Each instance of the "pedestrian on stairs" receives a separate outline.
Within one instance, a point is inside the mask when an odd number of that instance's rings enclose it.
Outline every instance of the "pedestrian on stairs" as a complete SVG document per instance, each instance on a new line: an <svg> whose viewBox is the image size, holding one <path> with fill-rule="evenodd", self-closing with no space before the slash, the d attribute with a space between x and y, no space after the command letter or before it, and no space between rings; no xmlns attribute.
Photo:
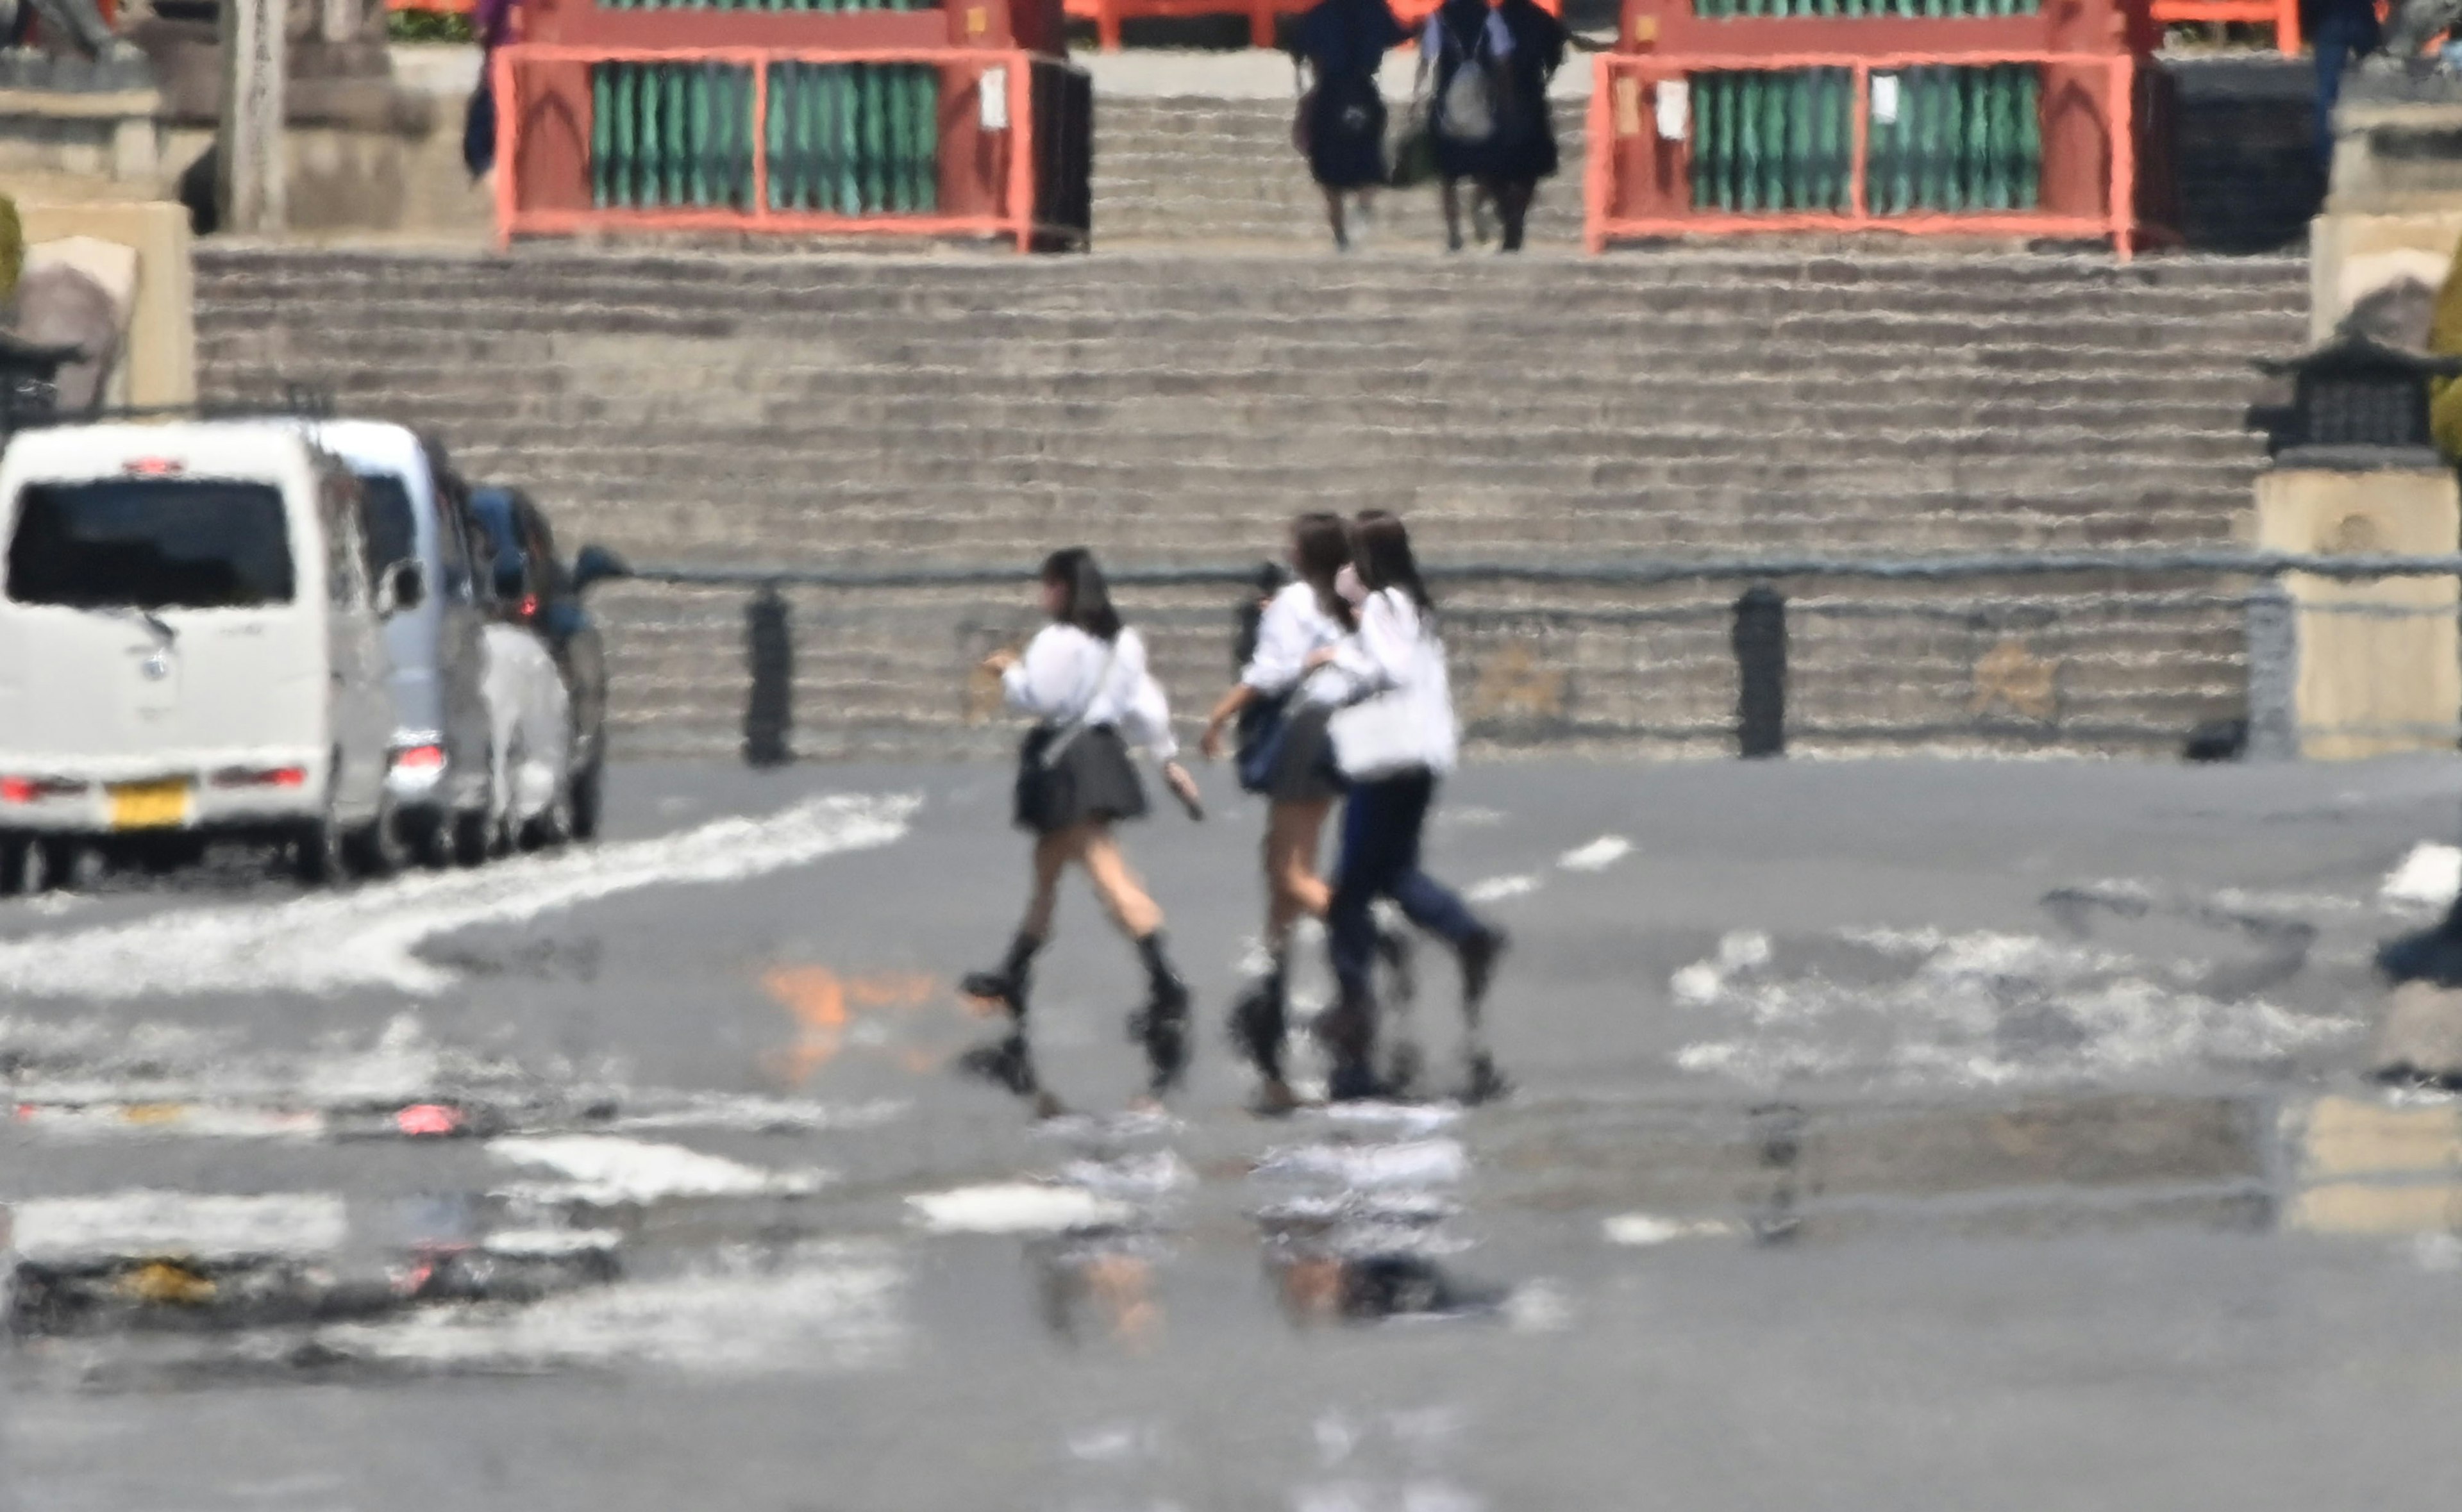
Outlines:
<svg viewBox="0 0 2462 1512"><path fill-rule="evenodd" d="M1387 112L1376 82L1384 53L1409 39L1385 0L1321 0L1298 20L1293 46L1295 83L1301 86L1293 135L1325 199L1336 249L1350 249L1345 196L1353 198L1363 220L1371 215L1373 191L1389 180L1384 146Z"/></svg>
<svg viewBox="0 0 2462 1512"><path fill-rule="evenodd" d="M1515 49L1514 36L1487 0L1445 0L1429 16L1421 37L1416 89L1431 133L1449 250L1461 250L1459 184L1466 179L1493 189L1507 163L1503 156L1505 110L1512 78L1506 65Z"/></svg>
<svg viewBox="0 0 2462 1512"><path fill-rule="evenodd" d="M1146 799L1121 730L1141 719L1137 705L1149 683L1144 644L1114 610L1104 576L1090 551L1074 547L1051 553L1041 569L1042 606L1052 621L1019 655L1003 649L985 659L985 668L1001 678L1008 705L1038 720L1021 746L1015 794L1014 822L1033 834L1030 899L1003 964L965 977L964 992L1003 1006L1010 1021L1004 1038L967 1053L961 1066L1030 1099L1046 1116L1060 1110L1035 1072L1026 1034L1031 962L1051 934L1061 874L1072 863L1083 869L1112 921L1133 943L1148 977L1147 1002L1130 1020L1131 1038L1144 1046L1150 1069L1147 1097L1156 1100L1177 1085L1185 1069L1188 989L1168 957L1162 912L1144 889L1119 848L1112 828L1146 813Z"/></svg>
<svg viewBox="0 0 2462 1512"><path fill-rule="evenodd" d="M1351 607L1336 593L1336 577L1350 562L1349 531L1338 515L1312 511L1293 520L1287 556L1297 577L1273 595L1259 621L1253 649L1237 681L1213 709L1199 746L1209 760L1220 757L1225 730L1238 722L1237 769L1241 787L1269 800L1262 855L1268 897L1263 943L1269 962L1265 975L1247 986L1233 1010L1232 1035L1261 1073L1256 1111L1269 1114L1288 1112L1296 1103L1285 1075L1287 959L1292 931L1302 918L1325 918L1331 895L1317 867L1322 832L1342 786L1332 763L1326 726L1342 689L1337 674L1306 666L1310 656L1336 644L1355 627Z"/></svg>
<svg viewBox="0 0 2462 1512"><path fill-rule="evenodd" d="M1507 84L1489 191L1496 202L1501 226L1501 251L1513 252L1523 248L1526 219L1540 180L1555 175L1560 165L1560 152L1547 92L1569 46L1592 46L1572 36L1559 18L1532 0L1500 0L1494 13L1511 38L1501 70Z"/></svg>
<svg viewBox="0 0 2462 1512"><path fill-rule="evenodd" d="M1372 1097L1389 1091L1373 1069L1378 1010L1371 979L1378 943L1371 904L1380 896L1392 899L1414 923L1452 943L1459 961L1467 1035L1465 1102L1500 1095L1505 1086L1484 1046L1479 1021L1496 964L1508 944L1504 933L1474 916L1459 897L1422 870L1420 859L1422 831L1439 781L1455 765L1458 738L1443 643L1437 633L1434 602L1420 576L1404 524L1390 512L1367 511L1358 516L1352 533L1352 565L1341 573L1340 592L1355 608L1356 629L1340 642L1310 654L1306 664L1335 673L1343 700L1328 727L1337 763L1349 782L1339 864L1327 918L1338 999L1317 1028L1334 1061L1328 1095L1336 1100Z"/></svg>

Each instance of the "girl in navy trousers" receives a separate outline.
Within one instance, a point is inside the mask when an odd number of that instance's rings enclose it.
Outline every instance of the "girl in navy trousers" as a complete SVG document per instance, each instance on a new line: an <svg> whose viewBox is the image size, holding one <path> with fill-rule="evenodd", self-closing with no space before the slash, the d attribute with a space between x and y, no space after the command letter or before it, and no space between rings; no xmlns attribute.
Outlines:
<svg viewBox="0 0 2462 1512"><path fill-rule="evenodd" d="M1340 862L1328 915L1330 954L1340 996L1317 1028L1334 1062L1328 1095L1337 1100L1371 1097L1383 1091L1372 1068L1378 1015L1371 979L1379 941L1371 907L1379 896L1392 898L1414 923L1450 942L1459 961L1469 1045L1465 1100L1481 1101L1505 1087L1478 1035L1479 1014L1497 963L1508 941L1501 931L1475 917L1458 896L1420 868L1422 832L1438 782L1456 764L1458 735L1442 645L1436 629L1433 599L1421 580L1405 526L1390 512L1371 511L1358 515L1342 590L1356 605L1356 632L1307 659L1343 680L1345 708L1334 718L1333 744L1351 780L1346 802ZM1372 745L1373 769L1351 770Z"/></svg>

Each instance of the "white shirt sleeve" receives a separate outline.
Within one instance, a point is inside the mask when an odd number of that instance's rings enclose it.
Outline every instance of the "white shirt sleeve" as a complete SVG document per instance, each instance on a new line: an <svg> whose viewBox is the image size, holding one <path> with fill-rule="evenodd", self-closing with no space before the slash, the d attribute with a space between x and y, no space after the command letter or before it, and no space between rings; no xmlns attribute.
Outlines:
<svg viewBox="0 0 2462 1512"><path fill-rule="evenodd" d="M1055 624L1036 634L1018 661L1006 669L1002 678L1006 701L1011 710L1037 718L1052 718L1072 710L1082 697L1083 682L1088 673L1078 666L1077 642L1086 637Z"/></svg>
<svg viewBox="0 0 2462 1512"><path fill-rule="evenodd" d="M1119 733L1130 745L1145 749L1157 764L1175 760L1179 748L1172 727L1167 696L1152 675L1141 675L1134 697L1118 723Z"/></svg>
<svg viewBox="0 0 2462 1512"><path fill-rule="evenodd" d="M1409 684L1416 669L1420 654L1418 617L1415 608L1399 590L1388 589L1375 594L1360 608L1357 633L1337 643L1333 667L1350 682L1349 697L1356 698Z"/></svg>
<svg viewBox="0 0 2462 1512"><path fill-rule="evenodd" d="M1306 658L1323 642L1314 623L1313 589L1304 582L1286 586L1269 601L1260 620L1256 648L1240 680L1268 697L1278 697L1291 690L1304 677Z"/></svg>

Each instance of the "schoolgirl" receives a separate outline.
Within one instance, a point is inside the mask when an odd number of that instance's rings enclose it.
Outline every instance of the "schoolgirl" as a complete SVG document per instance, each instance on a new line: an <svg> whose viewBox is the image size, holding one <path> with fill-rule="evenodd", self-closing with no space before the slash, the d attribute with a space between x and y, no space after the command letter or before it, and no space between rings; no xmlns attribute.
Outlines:
<svg viewBox="0 0 2462 1512"><path fill-rule="evenodd" d="M1356 630L1339 642L1309 653L1306 664L1331 674L1342 705L1328 724L1334 756L1350 781L1340 860L1328 912L1330 961L1339 988L1337 1002L1317 1026L1333 1062L1328 1095L1338 1100L1374 1096L1384 1091L1372 1070L1377 1011L1371 978L1378 942L1371 906L1378 896L1391 898L1413 923L1448 940L1458 957L1468 1034L1465 1100L1478 1102L1504 1089L1479 1034L1479 1014L1506 936L1472 914L1458 896L1421 870L1421 834L1438 782L1456 764L1458 733L1442 640L1402 522L1391 513L1370 510L1359 515L1352 532L1352 565L1342 573L1339 588L1356 606Z"/></svg>
<svg viewBox="0 0 2462 1512"><path fill-rule="evenodd" d="M1083 869L1109 915L1134 945L1149 979L1147 1002L1130 1020L1131 1033L1148 1053L1149 1093L1156 1098L1177 1086L1185 1068L1188 990L1167 955L1161 911L1140 885L1114 838L1113 825L1144 816L1146 798L1121 732L1125 724L1149 729L1161 698L1147 674L1143 640L1121 621L1091 552L1075 547L1051 553L1041 569L1042 602L1052 622L1034 637L1023 654L996 651L983 664L1001 677L1008 706L1038 720L1021 748L1014 818L1033 834L1030 901L1005 958L999 968L968 974L962 990L1004 1006L1011 1019L1006 1037L967 1055L964 1065L1051 1112L1058 1106L1042 1088L1026 1037L1031 961L1050 935L1060 875L1072 862Z"/></svg>
<svg viewBox="0 0 2462 1512"><path fill-rule="evenodd" d="M1307 659L1337 642L1352 629L1352 609L1336 594L1336 577L1350 560L1349 533L1340 516L1317 511L1298 516L1291 528L1287 557L1298 577L1272 595L1259 620L1253 650L1237 681L1213 709L1199 747L1210 760L1220 756L1225 729L1237 720L1241 733L1238 756L1242 786L1270 800L1263 854L1268 899L1263 942L1270 963L1266 974L1248 987L1233 1009L1232 1034L1263 1077L1257 1104L1262 1112L1286 1112L1294 1103L1284 1067L1288 944L1293 927L1302 917L1325 917L1331 895L1317 870L1321 832L1342 787L1328 750L1327 726L1344 686L1332 673L1312 673Z"/></svg>

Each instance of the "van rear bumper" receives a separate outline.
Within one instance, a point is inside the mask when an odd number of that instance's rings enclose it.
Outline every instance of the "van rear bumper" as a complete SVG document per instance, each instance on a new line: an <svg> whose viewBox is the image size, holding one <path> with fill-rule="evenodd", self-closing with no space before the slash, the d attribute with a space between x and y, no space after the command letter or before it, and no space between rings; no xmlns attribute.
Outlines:
<svg viewBox="0 0 2462 1512"><path fill-rule="evenodd" d="M0 832L50 834L131 834L277 829L322 818L327 782L324 760L292 752L253 750L172 766L153 761L140 768L119 762L85 764L51 759L15 759L0 750Z"/></svg>

